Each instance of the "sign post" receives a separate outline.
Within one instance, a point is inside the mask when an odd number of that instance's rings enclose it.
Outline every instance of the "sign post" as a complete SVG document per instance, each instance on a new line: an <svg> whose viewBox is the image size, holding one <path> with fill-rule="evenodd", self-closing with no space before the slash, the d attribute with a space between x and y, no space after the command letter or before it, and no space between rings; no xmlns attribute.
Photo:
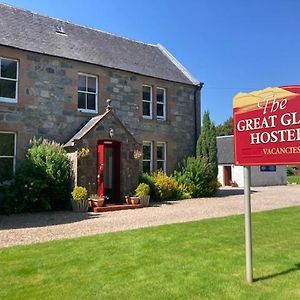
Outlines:
<svg viewBox="0 0 300 300"><path fill-rule="evenodd" d="M246 278L249 283L253 283L252 244L251 203L250 187L251 187L250 176L251 178L250 166L283 165L287 165L300 164L300 85L291 85L281 87L267 88L263 90L246 93L239 93L234 97L233 106L234 134L234 157L235 165L244 166L244 195L245 217L245 239L246 261Z"/></svg>
<svg viewBox="0 0 300 300"><path fill-rule="evenodd" d="M246 264L246 277L248 282L251 283L253 282L253 268L252 257L253 259L252 250L252 232L251 211L251 171L250 166L245 166L244 169L244 198L245 220L245 242Z"/></svg>

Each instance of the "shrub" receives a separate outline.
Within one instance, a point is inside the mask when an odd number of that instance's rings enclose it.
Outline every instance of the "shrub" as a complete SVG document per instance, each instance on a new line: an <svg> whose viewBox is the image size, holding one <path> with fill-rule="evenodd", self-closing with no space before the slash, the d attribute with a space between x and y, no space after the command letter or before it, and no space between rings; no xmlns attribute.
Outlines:
<svg viewBox="0 0 300 300"><path fill-rule="evenodd" d="M287 176L293 176L294 174L294 170L292 168L288 167L287 170Z"/></svg>
<svg viewBox="0 0 300 300"><path fill-rule="evenodd" d="M70 162L64 149L57 143L39 139L33 139L31 146L27 153L26 158L16 172L13 183L10 188L5 198L4 205L5 212L10 213L17 213L27 211L58 210L69 208L70 192Z"/></svg>
<svg viewBox="0 0 300 300"><path fill-rule="evenodd" d="M153 198L155 194L155 186L153 181L153 177L147 173L144 173L140 176L139 181L140 183L144 183L148 185L150 189L150 198Z"/></svg>
<svg viewBox="0 0 300 300"><path fill-rule="evenodd" d="M148 184L144 183L140 183L136 189L135 192L137 196L146 196L150 195L150 188Z"/></svg>
<svg viewBox="0 0 300 300"><path fill-rule="evenodd" d="M150 175L146 173L142 174L140 178L140 182L148 185L150 189L150 194L151 198L159 201L172 200L186 199L191 198L191 194L187 186L178 182L174 176L168 176L160 170L155 172Z"/></svg>
<svg viewBox="0 0 300 300"><path fill-rule="evenodd" d="M183 198L182 193L184 189L174 177L168 176L164 173L161 171L157 171L152 174L154 186L155 194L155 199L160 200L174 200L181 199Z"/></svg>
<svg viewBox="0 0 300 300"><path fill-rule="evenodd" d="M80 201L87 200L88 198L88 193L86 188L81 186L75 186L73 190L71 194L72 194L72 197L74 201Z"/></svg>
<svg viewBox="0 0 300 300"><path fill-rule="evenodd" d="M215 178L214 172L212 166L208 162L206 158L200 158L189 157L184 163L182 167L181 167L179 171L175 171L174 175L178 182L185 185L188 191L192 197L201 197L214 196L218 188L218 183L217 178Z"/></svg>

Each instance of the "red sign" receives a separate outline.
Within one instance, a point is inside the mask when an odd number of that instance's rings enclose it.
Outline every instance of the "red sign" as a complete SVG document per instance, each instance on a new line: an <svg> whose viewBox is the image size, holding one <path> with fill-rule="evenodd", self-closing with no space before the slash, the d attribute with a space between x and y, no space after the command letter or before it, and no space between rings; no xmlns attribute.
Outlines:
<svg viewBox="0 0 300 300"><path fill-rule="evenodd" d="M240 93L235 96L233 103L235 164L244 166L251 165L277 165L300 164L300 85L295 85L291 86L276 87L248 93Z"/></svg>

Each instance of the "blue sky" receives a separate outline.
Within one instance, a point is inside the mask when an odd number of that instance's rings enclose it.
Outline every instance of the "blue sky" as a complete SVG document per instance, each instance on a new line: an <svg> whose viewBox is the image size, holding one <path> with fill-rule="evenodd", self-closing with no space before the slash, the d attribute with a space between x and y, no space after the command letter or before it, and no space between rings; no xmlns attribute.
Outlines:
<svg viewBox="0 0 300 300"><path fill-rule="evenodd" d="M138 0L87 0L83 1L61 0L42 1L38 0L5 0L7 4L37 12L46 15L110 32L147 43L164 45L198 80L205 83L202 93L202 111L208 110L213 121L218 125L232 115L232 99L235 94L268 87L299 83L300 71L300 1L296 0L189 0L154 0L150 1Z"/></svg>

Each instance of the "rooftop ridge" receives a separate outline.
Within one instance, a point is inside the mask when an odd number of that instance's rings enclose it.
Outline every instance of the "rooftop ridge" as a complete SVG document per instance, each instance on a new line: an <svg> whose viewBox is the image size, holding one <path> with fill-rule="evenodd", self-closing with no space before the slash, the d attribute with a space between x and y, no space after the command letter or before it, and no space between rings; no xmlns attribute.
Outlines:
<svg viewBox="0 0 300 300"><path fill-rule="evenodd" d="M42 14L42 13L35 12L24 8L20 8L7 3L0 3L0 5L3 5L13 9L18 10L35 15L42 17L47 18L72 25L80 27L91 30L109 35L126 40L137 43L153 47L157 47L157 45L140 41L127 37L126 37L113 33L99 29L87 26L87 25L80 24L72 22L72 21L60 19L58 18Z"/></svg>

